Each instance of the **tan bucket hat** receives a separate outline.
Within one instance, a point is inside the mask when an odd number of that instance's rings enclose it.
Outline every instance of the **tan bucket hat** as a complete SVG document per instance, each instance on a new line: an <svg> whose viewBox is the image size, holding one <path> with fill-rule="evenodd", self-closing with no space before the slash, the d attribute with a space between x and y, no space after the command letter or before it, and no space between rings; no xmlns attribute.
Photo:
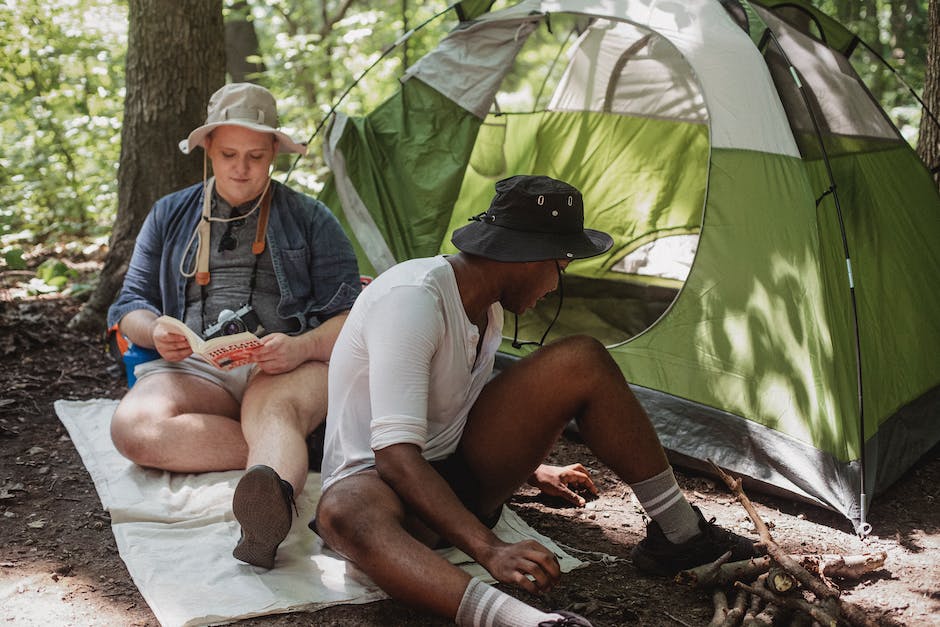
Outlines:
<svg viewBox="0 0 940 627"><path fill-rule="evenodd" d="M180 150L187 155L199 146L204 147L204 138L216 127L226 125L241 126L255 131L274 134L278 140L278 151L305 155L307 151L306 145L295 141L283 132L278 130L278 117L275 99L269 91L261 86L249 83L232 83L222 87L211 96L207 108L208 114L205 124L192 131L188 137L179 143Z"/></svg>

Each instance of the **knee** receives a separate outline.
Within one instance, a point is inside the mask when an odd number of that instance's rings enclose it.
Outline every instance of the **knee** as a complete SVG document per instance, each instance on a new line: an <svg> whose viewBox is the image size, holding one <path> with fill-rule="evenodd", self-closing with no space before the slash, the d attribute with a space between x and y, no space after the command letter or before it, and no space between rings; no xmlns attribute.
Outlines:
<svg viewBox="0 0 940 627"><path fill-rule="evenodd" d="M363 510L361 504L353 503L354 499L333 498L327 493L326 497L321 496L316 515L317 530L326 543L338 551L351 557L358 551L368 546L368 541L371 536L368 515Z"/></svg>
<svg viewBox="0 0 940 627"><path fill-rule="evenodd" d="M399 501L387 497L383 490L377 490L368 484L372 479L353 476L340 481L321 495L316 514L317 531L329 546L355 561L373 552L386 550L382 540L392 528L401 528L404 518L404 511Z"/></svg>
<svg viewBox="0 0 940 627"><path fill-rule="evenodd" d="M599 365L610 366L615 364L607 349L601 342L594 338L586 335L574 335L562 339L545 347L557 351L568 367L589 368L595 368Z"/></svg>
<svg viewBox="0 0 940 627"><path fill-rule="evenodd" d="M264 416L268 419L275 418L288 421L292 427L306 434L310 433L325 420L327 411L328 379L328 365L321 362L305 362L291 372L273 375L258 373L250 380L241 403L241 413L243 422L250 421L256 416Z"/></svg>
<svg viewBox="0 0 940 627"><path fill-rule="evenodd" d="M130 403L121 402L115 412L110 425L110 431L112 442L120 454L131 461L142 466L157 466L157 461L154 457L154 453L160 449L157 444L158 436L154 427L153 417L146 412Z"/></svg>

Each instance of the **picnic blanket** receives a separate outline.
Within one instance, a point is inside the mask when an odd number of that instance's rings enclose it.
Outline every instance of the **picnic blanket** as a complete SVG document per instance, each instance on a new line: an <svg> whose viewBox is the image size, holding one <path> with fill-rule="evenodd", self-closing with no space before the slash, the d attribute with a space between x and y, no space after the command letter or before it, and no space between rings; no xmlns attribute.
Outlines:
<svg viewBox="0 0 940 627"><path fill-rule="evenodd" d="M160 623L166 627L228 623L245 618L296 611L311 611L337 604L367 603L387 597L365 574L324 546L317 535L306 527L316 508L321 483L319 474L311 472L298 502L299 513L289 534L279 549L275 568L267 571L238 561L230 554L239 537L239 526L230 509L233 491L243 471L183 474L140 468L122 457L112 445L108 426L117 402L106 398L83 401L56 401L55 408L90 474L104 509L109 512L118 550L134 582ZM555 542L537 532L506 507L494 531L506 542L534 538L556 554L565 573L586 564L564 552ZM441 552L445 557L477 577L493 582L486 571L456 548Z"/></svg>

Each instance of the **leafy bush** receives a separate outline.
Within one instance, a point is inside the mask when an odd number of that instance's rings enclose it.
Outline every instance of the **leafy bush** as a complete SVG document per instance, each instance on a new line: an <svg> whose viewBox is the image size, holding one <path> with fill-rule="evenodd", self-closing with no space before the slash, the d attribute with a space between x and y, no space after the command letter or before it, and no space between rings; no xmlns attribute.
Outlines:
<svg viewBox="0 0 940 627"><path fill-rule="evenodd" d="M0 135L4 140L0 145L0 235L6 244L18 239L29 244L63 236L88 236L109 231L115 216L117 190L116 177L120 146L120 128L123 110L124 60L127 43L126 6L105 0L62 0L50 3L13 0L0 4Z"/></svg>

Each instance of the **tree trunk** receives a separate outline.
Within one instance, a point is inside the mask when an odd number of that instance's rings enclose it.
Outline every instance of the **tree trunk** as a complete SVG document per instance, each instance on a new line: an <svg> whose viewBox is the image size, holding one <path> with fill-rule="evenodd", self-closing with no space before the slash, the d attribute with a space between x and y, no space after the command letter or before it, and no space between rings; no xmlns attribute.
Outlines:
<svg viewBox="0 0 940 627"><path fill-rule="evenodd" d="M259 41L254 26L254 22L250 19L250 8L246 0L239 0L230 7L229 14L225 22L226 69L233 83L244 82L256 82L253 75L262 73L265 68L263 63L249 60L249 57L260 57Z"/></svg>
<svg viewBox="0 0 940 627"><path fill-rule="evenodd" d="M96 288L89 300L70 323L70 327L86 330L104 329L107 309L120 289L138 232L153 203L161 196L202 179L202 151L184 157L177 144L205 120L208 97L224 83L225 52L222 0L129 0L129 35L126 65L126 91L118 173L118 209L107 256Z"/></svg>
<svg viewBox="0 0 940 627"><path fill-rule="evenodd" d="M927 109L935 116L940 116L940 0L930 0L928 8L928 41L925 71L925 83L923 95L923 99ZM937 117L932 117L926 110L922 112L917 151L923 161L930 168L940 168L940 127L937 122ZM934 171L934 180L940 187L940 172Z"/></svg>

